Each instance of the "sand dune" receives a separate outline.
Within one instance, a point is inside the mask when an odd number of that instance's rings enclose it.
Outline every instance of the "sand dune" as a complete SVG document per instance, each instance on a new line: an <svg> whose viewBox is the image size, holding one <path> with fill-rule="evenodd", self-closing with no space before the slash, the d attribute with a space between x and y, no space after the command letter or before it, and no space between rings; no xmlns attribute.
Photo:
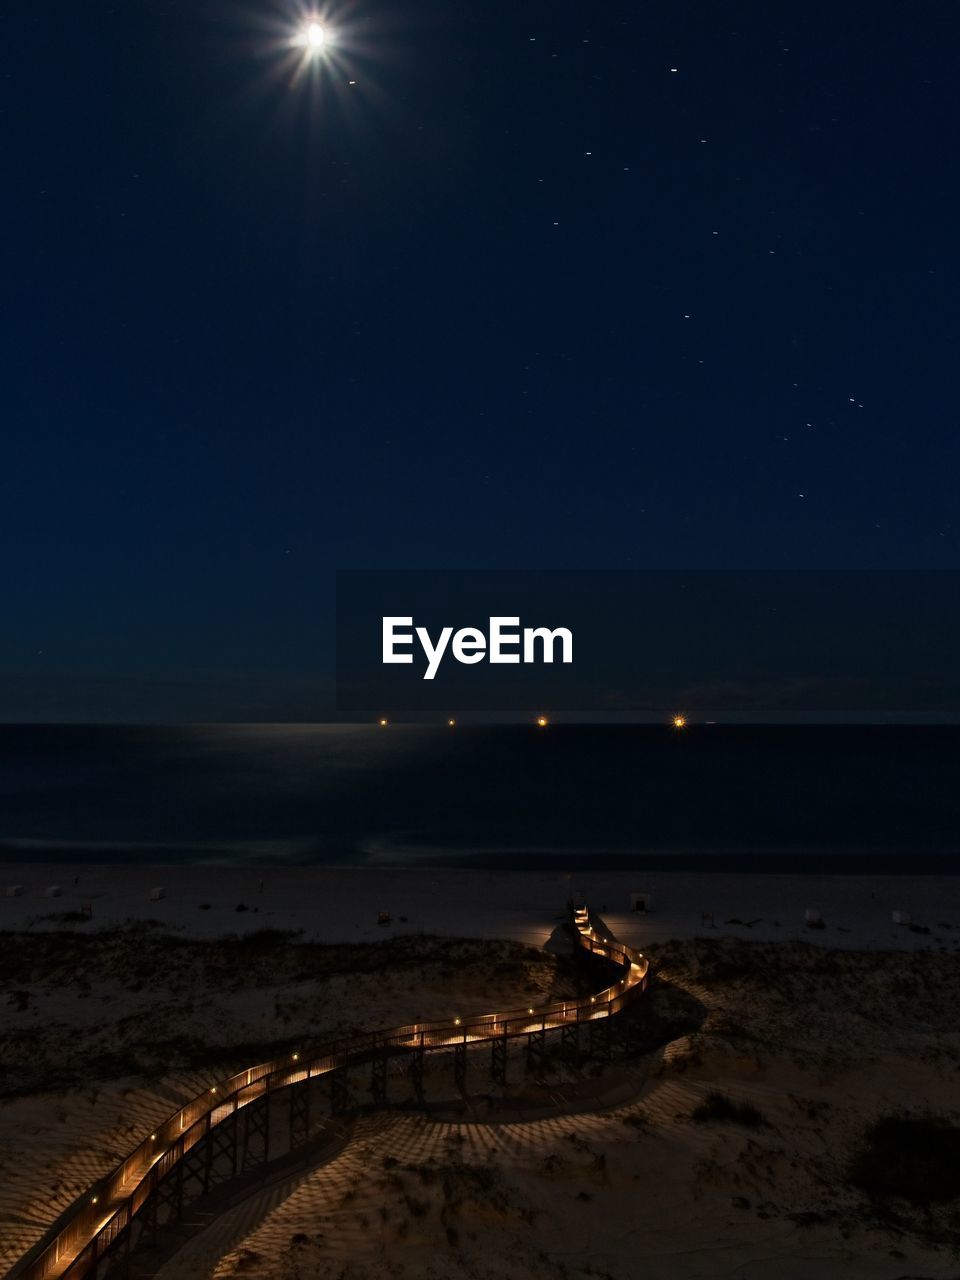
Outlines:
<svg viewBox="0 0 960 1280"><path fill-rule="evenodd" d="M804 985L805 956L733 942L664 949L669 1001L682 993L705 1005L703 1025L629 1066L637 1096L628 1104L584 1114L505 1124L448 1123L414 1116L372 1116L358 1122L351 1144L285 1195L250 1199L196 1240L161 1272L162 1280L246 1275L361 1280L376 1277L605 1277L698 1280L721 1276L800 1280L836 1275L885 1280L908 1276L951 1280L960 1272L955 1205L919 1210L902 1201L878 1206L850 1183L848 1165L872 1119L891 1109L949 1112L957 1119L960 993L956 961L934 956L906 981L950 992L935 1016L907 990L892 996L894 976L911 966L902 956L880 956L871 992L861 1006L854 1035L837 1041L833 1021L852 1017L865 975L861 957L844 953L818 953L831 978L829 999L801 1004L792 989L771 990L767 969L793 961ZM717 1091L750 1121L694 1118ZM732 984L721 976L731 961L744 973ZM886 1035L892 1018L900 1022L895 1035Z"/></svg>
<svg viewBox="0 0 960 1280"><path fill-rule="evenodd" d="M654 1045L639 1057L606 1065L552 1063L542 1083L526 1078L518 1055L500 1098L475 1073L459 1099L442 1058L430 1068L431 1115L376 1114L362 1117L344 1148L305 1177L254 1195L217 1219L166 1266L164 1280L249 1274L289 1278L582 1276L818 1280L825 1275L953 1280L960 1272L956 1202L920 1210L906 1201L874 1202L850 1180L851 1163L876 1117L902 1111L960 1119L960 915L952 881L843 878L659 876L582 877L614 932L653 955L661 979L648 1012ZM355 1029L566 993L578 979L564 956L522 946L547 942L562 917L569 878L545 873L307 871L272 873L261 890L255 872L188 868L114 871L85 867L57 900L41 897L44 883L68 880L63 867L19 874L25 894L0 901L0 920L9 929L0 958L6 992L0 1106L0 1268L11 1263L75 1197L186 1097L250 1053ZM629 913L629 889L643 886L654 894L654 914ZM817 907L825 927L807 928L806 908ZM77 922L71 913L89 901L94 919ZM572 1115L550 1113L562 1091ZM893 925L892 910L910 911L910 925ZM150 885L165 885L166 898L149 901ZM718 1092L729 1114L714 1114Z"/></svg>

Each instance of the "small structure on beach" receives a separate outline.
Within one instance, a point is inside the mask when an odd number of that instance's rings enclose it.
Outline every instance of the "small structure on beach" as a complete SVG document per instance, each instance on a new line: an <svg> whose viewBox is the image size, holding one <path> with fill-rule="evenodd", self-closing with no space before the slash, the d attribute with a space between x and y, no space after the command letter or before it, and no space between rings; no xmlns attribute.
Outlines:
<svg viewBox="0 0 960 1280"><path fill-rule="evenodd" d="M820 927L824 924L822 914L819 910L809 908L805 910L805 922L808 927Z"/></svg>
<svg viewBox="0 0 960 1280"><path fill-rule="evenodd" d="M908 926L912 923L911 913L895 909L892 913L892 920L895 925Z"/></svg>
<svg viewBox="0 0 960 1280"><path fill-rule="evenodd" d="M634 890L630 896L631 910L635 912L650 913L653 909L653 898L650 892L643 890Z"/></svg>
<svg viewBox="0 0 960 1280"><path fill-rule="evenodd" d="M44 893L45 898L52 899L62 897L62 887L59 885L52 885L47 887Z"/></svg>
<svg viewBox="0 0 960 1280"><path fill-rule="evenodd" d="M22 885L11 885L6 887L5 895L9 898L19 897L23 895L24 890Z"/></svg>
<svg viewBox="0 0 960 1280"><path fill-rule="evenodd" d="M150 889L149 900L153 902L163 900L166 896L166 890L162 887L154 887Z"/></svg>

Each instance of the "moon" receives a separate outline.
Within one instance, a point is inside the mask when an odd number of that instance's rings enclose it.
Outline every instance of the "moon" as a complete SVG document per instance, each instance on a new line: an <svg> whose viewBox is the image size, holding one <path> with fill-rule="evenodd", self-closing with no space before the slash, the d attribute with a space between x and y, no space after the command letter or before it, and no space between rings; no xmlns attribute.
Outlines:
<svg viewBox="0 0 960 1280"><path fill-rule="evenodd" d="M319 23L315 22L311 22L306 29L306 43L308 48L312 51L318 51L324 48L327 43L327 33L325 27Z"/></svg>

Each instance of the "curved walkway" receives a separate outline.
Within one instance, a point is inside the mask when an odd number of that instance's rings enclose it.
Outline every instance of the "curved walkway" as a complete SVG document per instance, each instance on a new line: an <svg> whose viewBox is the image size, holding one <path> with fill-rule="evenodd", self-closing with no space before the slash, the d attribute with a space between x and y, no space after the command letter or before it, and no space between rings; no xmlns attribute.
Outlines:
<svg viewBox="0 0 960 1280"><path fill-rule="evenodd" d="M71 1207L45 1238L9 1271L5 1280L76 1280L89 1275L142 1208L163 1179L200 1142L219 1125L268 1092L306 1082L387 1053L446 1050L541 1033L614 1016L646 988L649 963L640 952L598 932L585 905L572 909L578 947L617 964L623 977L582 1003L568 1002L411 1025L358 1035L329 1045L317 1056L302 1060L298 1054L249 1068L223 1080L184 1106L142 1142L117 1169Z"/></svg>

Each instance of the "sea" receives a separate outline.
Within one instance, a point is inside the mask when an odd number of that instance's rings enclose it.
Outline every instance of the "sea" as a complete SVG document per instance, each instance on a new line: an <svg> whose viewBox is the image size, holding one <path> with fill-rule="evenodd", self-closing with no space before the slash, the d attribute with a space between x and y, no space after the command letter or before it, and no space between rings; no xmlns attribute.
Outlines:
<svg viewBox="0 0 960 1280"><path fill-rule="evenodd" d="M387 727L292 724L183 727L0 726L0 861L391 866L576 867L911 874L960 872L960 727L690 725L686 727L606 725Z"/></svg>

